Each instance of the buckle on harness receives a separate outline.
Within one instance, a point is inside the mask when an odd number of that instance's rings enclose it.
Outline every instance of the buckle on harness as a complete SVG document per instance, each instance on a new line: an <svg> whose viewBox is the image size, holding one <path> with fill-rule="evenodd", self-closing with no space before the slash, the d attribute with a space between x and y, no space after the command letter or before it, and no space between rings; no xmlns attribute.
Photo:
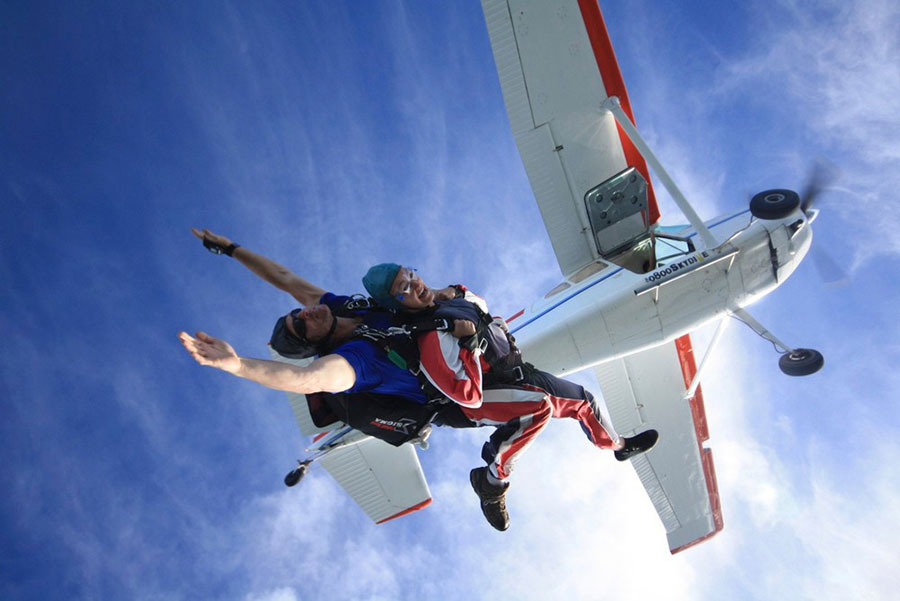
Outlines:
<svg viewBox="0 0 900 601"><path fill-rule="evenodd" d="M525 376L522 366L516 366L512 368L511 372L513 375L514 381L517 382L524 380Z"/></svg>
<svg viewBox="0 0 900 601"><path fill-rule="evenodd" d="M453 331L453 326L447 318L435 318L434 320L426 323L413 323L405 324L399 327L391 328L391 330L396 330L400 333L411 335L421 331L427 332L435 330L442 331Z"/></svg>
<svg viewBox="0 0 900 601"><path fill-rule="evenodd" d="M488 347L488 342L487 338L481 338L478 342L477 349L483 354L485 353Z"/></svg>

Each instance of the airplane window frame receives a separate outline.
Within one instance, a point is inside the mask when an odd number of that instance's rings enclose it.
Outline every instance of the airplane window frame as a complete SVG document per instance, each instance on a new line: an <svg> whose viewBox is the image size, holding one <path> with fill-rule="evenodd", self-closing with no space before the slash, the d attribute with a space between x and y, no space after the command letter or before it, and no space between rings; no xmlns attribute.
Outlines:
<svg viewBox="0 0 900 601"><path fill-rule="evenodd" d="M665 261L678 257L690 254L696 251L693 241L690 238L661 233L654 233L655 243L655 252L657 265L663 265ZM660 255L661 246L665 246L675 252L665 255ZM674 244L671 242L683 243L687 249L683 250Z"/></svg>

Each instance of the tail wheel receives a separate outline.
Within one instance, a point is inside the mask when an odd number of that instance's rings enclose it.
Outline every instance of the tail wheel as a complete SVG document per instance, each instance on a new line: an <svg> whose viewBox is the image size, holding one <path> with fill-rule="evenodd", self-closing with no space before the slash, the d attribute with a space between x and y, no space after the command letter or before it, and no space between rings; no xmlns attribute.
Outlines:
<svg viewBox="0 0 900 601"><path fill-rule="evenodd" d="M798 194L792 190L782 189L774 189L761 192L753 196L750 202L750 210L752 215L760 219L769 220L774 220L786 218L800 206L800 199Z"/></svg>
<svg viewBox="0 0 900 601"><path fill-rule="evenodd" d="M306 473L308 469L308 465L304 463L297 468L288 473L284 478L284 482L286 486L291 487L295 486L302 478Z"/></svg>
<svg viewBox="0 0 900 601"><path fill-rule="evenodd" d="M824 365L824 356L819 352L812 349L796 349L784 354L779 358L779 366L783 373L792 376L804 376L813 374L820 370Z"/></svg>

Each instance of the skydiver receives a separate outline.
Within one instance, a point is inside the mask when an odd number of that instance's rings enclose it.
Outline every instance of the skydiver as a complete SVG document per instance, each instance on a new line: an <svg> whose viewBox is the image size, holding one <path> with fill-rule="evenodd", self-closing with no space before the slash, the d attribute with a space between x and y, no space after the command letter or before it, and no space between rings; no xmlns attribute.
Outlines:
<svg viewBox="0 0 900 601"><path fill-rule="evenodd" d="M449 383L444 381L440 391L423 391L423 381L389 359L385 345L358 334L364 326L370 335L394 325L389 313L381 309L374 311L365 308L338 316L335 311L347 304L349 297L335 295L307 281L280 264L207 230L193 228L192 232L210 251L234 258L266 282L289 294L305 306L277 319L270 341L271 347L281 355L290 358L320 357L305 368L280 362L240 357L228 343L199 331L193 337L182 331L178 338L199 363L217 368L275 389L307 394L318 392L344 392L354 396L364 393L387 395L420 404L434 399L435 393L440 392L453 401L474 410L482 401L480 381L475 387L465 378L465 370L477 370L477 359L470 355L459 364L460 376ZM479 425L464 416L455 403L435 403L437 411L434 424L456 427L472 427ZM457 348L456 338L468 336L468 322L453 320L454 330L436 335L444 340L446 346ZM430 293L439 298L450 298L457 294L457 288L450 286ZM404 358L418 363L418 352L401 346L395 350L413 354ZM524 411L528 406L521 404L517 407Z"/></svg>
<svg viewBox="0 0 900 601"><path fill-rule="evenodd" d="M216 368L274 389L305 394L320 392L385 392L421 403L427 401L418 379L389 360L386 351L368 339L355 336L360 326L384 327L385 313L368 312L348 317L334 315L329 304L339 302L341 298L326 292L278 264L207 230L193 232L210 250L233 257L264 280L289 294L308 308L294 311L277 319L270 344L280 355L299 358L320 354L308 367L239 356L227 342L198 331L194 336L180 331L179 339L194 359L200 364ZM461 366L458 373L443 374L437 382L441 391L461 405L468 405L465 416L454 403L442 404L436 424L460 427L507 424L497 430L524 427L526 436L518 436L516 444L525 443L541 430L550 416L548 404L542 400L544 394L532 395L531 402L502 403L509 399L509 390L489 390L483 395L480 380L473 386L465 371L475 375L480 372L477 356L455 342L448 343L448 336L471 339L470 322L454 320L455 327L452 333L432 333L427 340L442 338L445 346L457 350ZM458 287L449 287L441 291L428 290L430 297L456 296ZM482 416L476 408L486 400L495 402L487 404L488 413ZM504 521L491 523L496 529L505 530L509 524L508 518ZM502 502L494 499L492 507Z"/></svg>
<svg viewBox="0 0 900 601"><path fill-rule="evenodd" d="M305 280L287 268L270 259L209 231L192 228L192 232L212 252L232 257L265 281L289 294L306 308L296 309L277 319L269 343L275 351L286 358L307 358L319 355L309 366L302 367L274 361L239 357L228 343L199 331L193 337L184 332L178 334L182 344L200 364L211 366L274 389L307 394L321 392L349 394L361 413L366 409L361 401L373 402L372 394L380 395L381 406L396 412L407 411L421 418L422 409L409 404L423 405L430 400L415 377L389 360L383 347L357 335L362 328L377 331L391 326L388 314L381 310L367 310L365 306L347 309L352 303L351 297L335 295ZM474 426L452 404L435 404L435 424L462 427ZM381 427L367 432L391 442Z"/></svg>
<svg viewBox="0 0 900 601"><path fill-rule="evenodd" d="M195 234L209 250L232 256L265 281L288 293L308 308L293 311L277 320L270 343L277 352L288 357L306 357L319 354L320 358L305 368L279 362L239 357L228 343L198 331L194 338L183 332L178 335L185 347L199 363L217 368L275 389L301 393L326 392L389 392L422 404L425 398L415 377L386 359L386 354L375 345L354 337L357 328L366 322L376 328L385 327L385 314L362 311L359 315L335 316L329 305L339 304L346 298L327 293L275 262L208 231L192 229ZM533 398L531 403L506 403L502 412L498 410L510 394L508 389L488 390L482 397L480 381L477 387L468 386L464 378L450 378L463 384L457 387L441 382L447 394L459 403L468 405L468 416L462 416L454 404L442 406L444 417L435 422L459 427L503 423L509 428L526 424L528 441L537 434L549 418L549 407L545 401ZM436 291L428 288L429 299L442 299L457 296L461 287L452 286ZM454 320L455 327L452 336L471 339L471 324L463 320ZM515 447L506 450L507 457L520 451L527 442L520 436ZM482 416L476 409L484 398L491 402L486 408L491 414ZM473 357L460 348L459 355L466 356L464 369L472 369ZM508 515L505 520L491 522L497 529L507 529ZM454 344L446 344L448 333L440 333L446 347L461 348ZM488 507L502 507L503 495ZM477 392L477 398L466 396ZM439 336L428 335L429 341Z"/></svg>
<svg viewBox="0 0 900 601"><path fill-rule="evenodd" d="M483 448L482 455L488 466L472 469L469 481L479 497L484 517L497 530L506 530L510 524L505 498L513 465L517 457L547 425L551 417L566 417L578 420L589 440L598 448L614 450L616 459L622 461L653 448L658 438L657 430L647 430L630 438L619 437L604 417L592 394L581 386L539 370L524 361L502 318L490 318L485 301L461 285L442 290L439 295L428 287L415 271L390 262L371 267L363 279L364 287L378 303L402 316L407 321L414 321L424 316L454 319L461 346L466 344L484 351L480 356L484 388L491 391L476 409L462 405L462 412L478 425L499 425ZM456 351L441 342L432 331L418 337L423 369L427 369L432 361L452 363L458 360ZM440 378L443 365L432 366L433 378Z"/></svg>

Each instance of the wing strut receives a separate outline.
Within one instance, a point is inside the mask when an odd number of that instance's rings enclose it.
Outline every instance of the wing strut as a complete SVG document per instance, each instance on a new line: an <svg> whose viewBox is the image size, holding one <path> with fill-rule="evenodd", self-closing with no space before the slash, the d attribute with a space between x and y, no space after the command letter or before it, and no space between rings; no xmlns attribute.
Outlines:
<svg viewBox="0 0 900 601"><path fill-rule="evenodd" d="M729 317L727 316L722 318L714 334L696 371L688 389L683 396L684 401L692 398L695 393L700 381L701 376L707 364L709 359L727 327L729 323Z"/></svg>
<svg viewBox="0 0 900 601"><path fill-rule="evenodd" d="M603 101L602 108L611 112L622 129L653 169L682 212L699 235L707 248L714 248L717 244L716 240L679 189L623 110L618 97L612 96Z"/></svg>

